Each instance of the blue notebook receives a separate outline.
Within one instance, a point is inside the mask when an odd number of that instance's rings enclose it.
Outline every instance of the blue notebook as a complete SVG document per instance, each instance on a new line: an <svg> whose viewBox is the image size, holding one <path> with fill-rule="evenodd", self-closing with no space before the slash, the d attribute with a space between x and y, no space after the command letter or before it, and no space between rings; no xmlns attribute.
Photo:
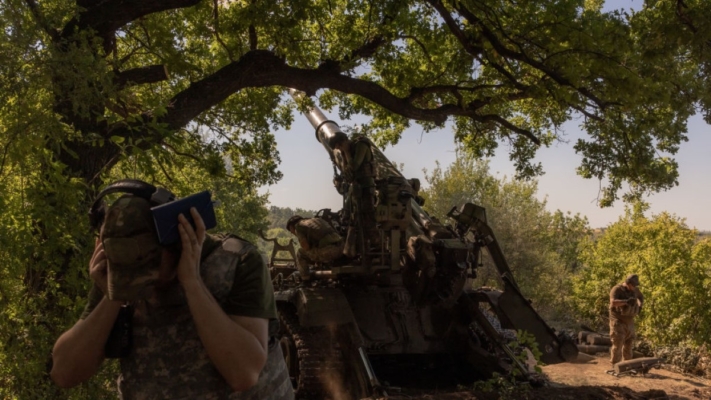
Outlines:
<svg viewBox="0 0 711 400"><path fill-rule="evenodd" d="M207 230L216 227L216 219L210 192L204 191L174 201L151 208L152 213L160 244L165 245L170 245L180 241L178 215L183 213L195 230L195 224L190 212L190 207L195 207L201 216L205 224Z"/></svg>

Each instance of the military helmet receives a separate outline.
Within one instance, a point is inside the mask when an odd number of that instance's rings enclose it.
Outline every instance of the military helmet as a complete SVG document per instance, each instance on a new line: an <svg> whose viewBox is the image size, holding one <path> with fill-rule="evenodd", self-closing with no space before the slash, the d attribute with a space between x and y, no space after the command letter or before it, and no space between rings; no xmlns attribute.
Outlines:
<svg viewBox="0 0 711 400"><path fill-rule="evenodd" d="M639 287L640 285L639 278L637 274L629 274L625 280L625 283L631 284L635 286L635 287Z"/></svg>
<svg viewBox="0 0 711 400"><path fill-rule="evenodd" d="M349 140L348 136L345 133L338 131L328 139L328 145L332 150L343 143L347 143Z"/></svg>
<svg viewBox="0 0 711 400"><path fill-rule="evenodd" d="M292 227L296 225L298 222L304 219L303 217L298 215L294 215L287 221L286 228L289 232L290 231Z"/></svg>

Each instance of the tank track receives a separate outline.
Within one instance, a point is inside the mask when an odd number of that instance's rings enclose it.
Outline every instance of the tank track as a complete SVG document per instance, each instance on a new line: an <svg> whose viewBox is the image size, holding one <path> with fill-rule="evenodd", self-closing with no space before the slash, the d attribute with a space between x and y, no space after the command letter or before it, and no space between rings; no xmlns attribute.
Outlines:
<svg viewBox="0 0 711 400"><path fill-rule="evenodd" d="M299 322L295 307L290 304L281 304L277 305L280 323L280 333L282 337L289 337L295 346L298 357L298 376L290 376L295 392L296 399L330 398L333 393L343 390L342 379L345 365L342 354L335 332L331 333L327 327L302 327Z"/></svg>

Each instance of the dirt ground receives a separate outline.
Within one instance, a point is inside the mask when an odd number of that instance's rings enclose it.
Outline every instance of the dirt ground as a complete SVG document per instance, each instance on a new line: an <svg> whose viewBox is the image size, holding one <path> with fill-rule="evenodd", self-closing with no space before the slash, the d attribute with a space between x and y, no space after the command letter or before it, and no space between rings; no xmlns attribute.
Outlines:
<svg viewBox="0 0 711 400"><path fill-rule="evenodd" d="M549 380L548 389L575 389L575 397L548 397L552 399L641 399L667 399L671 400L694 399L711 399L711 381L697 377L684 375L669 370L665 367L658 369L651 369L648 374L616 377L605 372L611 368L608 355L599 355L594 357L585 357L584 362L558 364L543 367L543 371Z"/></svg>
<svg viewBox="0 0 711 400"><path fill-rule="evenodd" d="M651 369L648 374L616 377L607 373L610 368L607 354L595 356L581 355L578 362L553 365L542 367L545 386L520 393L508 394L508 398L499 393L483 393L468 391L446 392L432 392L415 396L404 394L392 396L397 399L440 400L496 400L500 399L515 400L660 400L693 400L700 399L711 400L711 381L674 372L666 368Z"/></svg>

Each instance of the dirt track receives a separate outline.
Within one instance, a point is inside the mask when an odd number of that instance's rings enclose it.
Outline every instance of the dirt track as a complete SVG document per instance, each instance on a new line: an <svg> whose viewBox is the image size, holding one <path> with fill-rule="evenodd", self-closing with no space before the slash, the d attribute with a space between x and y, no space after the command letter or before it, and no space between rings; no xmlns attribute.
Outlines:
<svg viewBox="0 0 711 400"><path fill-rule="evenodd" d="M582 363L570 363L554 365L543 367L544 372L550 381L549 385L550 389L561 388L579 388L581 394L588 392L592 394L601 387L612 389L617 388L629 388L633 393L609 397L586 397L592 399L596 398L605 399L668 399L672 400L691 399L711 399L711 382L701 378L684 375L670 371L665 368L650 370L648 374L643 375L616 377L605 372L611 368L607 356L592 357L590 361ZM587 398L576 395L577 400ZM570 397L560 397L561 399Z"/></svg>
<svg viewBox="0 0 711 400"><path fill-rule="evenodd" d="M396 399L441 400L496 400L500 399L515 400L661 400L695 400L700 399L711 400L711 382L706 380L677 373L664 369L653 369L646 375L615 377L606 372L610 367L607 356L601 355L597 357L588 357L585 362L567 363L542 367L547 382L545 386L520 394L515 394L504 397L498 393L483 393L468 391L446 392L433 392L419 396L407 395Z"/></svg>

